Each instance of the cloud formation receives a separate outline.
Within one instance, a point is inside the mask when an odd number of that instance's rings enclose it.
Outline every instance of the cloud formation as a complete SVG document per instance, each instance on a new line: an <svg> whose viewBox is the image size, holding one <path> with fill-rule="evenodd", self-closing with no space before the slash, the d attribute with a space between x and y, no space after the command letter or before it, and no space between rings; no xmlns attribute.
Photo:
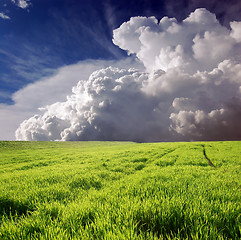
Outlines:
<svg viewBox="0 0 241 240"><path fill-rule="evenodd" d="M23 121L37 114L41 114L40 108L44 106L49 105L55 102L59 102L66 101L66 96L71 95L73 86L77 85L80 79L87 79L93 71L99 70L111 66L121 68L128 68L131 66L137 69L143 69L143 65L134 58L127 58L120 60L86 60L70 65L65 66L58 69L48 77L41 78L37 81L26 86L16 92L12 95L13 105L0 104L0 126L5 126L0 129L0 140L15 140L15 131Z"/></svg>
<svg viewBox="0 0 241 240"><path fill-rule="evenodd" d="M240 32L241 22L230 22L230 29L221 25L213 14L205 9L197 9L180 23L174 18L163 17L159 22L155 17L133 17L113 32L113 42L130 54L134 54L145 66L143 71L132 69L123 69L110 67L96 71L90 75L89 79L80 81L72 90L72 95L68 96L66 101L52 104L42 108L43 113L32 117L21 124L16 132L16 140L115 140L148 141L206 140L232 140L241 139L241 70L240 57L241 43Z"/></svg>
<svg viewBox="0 0 241 240"><path fill-rule="evenodd" d="M131 18L129 22L123 23L120 28L114 30L114 37L113 42L121 48L125 50L130 54L135 54L142 61L149 72L160 69L165 71L175 67L188 73L194 73L197 71L212 70L217 64L226 59L234 58L240 55L237 51L237 42L241 43L238 38L240 29L240 23L236 22L231 23L232 33L225 27L219 24L214 14L211 13L205 9L197 9L179 24L175 18L164 17L159 21L154 17L137 17Z"/></svg>

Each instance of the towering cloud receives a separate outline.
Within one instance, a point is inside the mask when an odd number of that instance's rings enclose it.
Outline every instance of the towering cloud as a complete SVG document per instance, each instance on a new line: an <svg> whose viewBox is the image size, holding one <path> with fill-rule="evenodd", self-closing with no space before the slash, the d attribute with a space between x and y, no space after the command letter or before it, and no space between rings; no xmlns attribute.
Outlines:
<svg viewBox="0 0 241 240"><path fill-rule="evenodd" d="M159 23L156 18L152 17L148 18L142 17L137 17L131 18L129 22L123 23L120 28L114 30L114 37L113 42L121 48L128 51L131 54L135 53L138 58L142 61L149 72L160 69L166 71L172 68L177 68L188 73L194 74L197 71L210 71L219 64L222 60L238 57L239 53L236 49L241 47L236 44L240 42L239 35L240 23L234 22L231 23L232 32L228 29L220 25L215 16L205 9L198 9L194 12L181 23L178 23L176 19L165 17L161 19Z"/></svg>
<svg viewBox="0 0 241 240"><path fill-rule="evenodd" d="M197 140L228 140L241 139L241 54L240 22L230 22L230 29L221 25L216 19L215 15L204 9L198 9L180 23L174 18L163 17L159 22L155 17L135 17L124 23L113 32L113 42L130 54L134 54L144 65L146 69L141 72L134 69L121 69L110 67L92 73L88 80L81 80L73 90L73 94L67 97L66 102L57 103L43 108L43 114L36 116L24 121L16 131L16 140L121 140L146 141Z"/></svg>

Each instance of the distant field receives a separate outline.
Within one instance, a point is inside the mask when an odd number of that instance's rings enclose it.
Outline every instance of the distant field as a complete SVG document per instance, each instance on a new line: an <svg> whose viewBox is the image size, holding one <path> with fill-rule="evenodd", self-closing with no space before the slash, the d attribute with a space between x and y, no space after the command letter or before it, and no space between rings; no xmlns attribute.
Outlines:
<svg viewBox="0 0 241 240"><path fill-rule="evenodd" d="M122 239L241 239L241 142L204 142L182 143L142 143L120 142L0 142L0 239L107 239L111 240Z"/></svg>

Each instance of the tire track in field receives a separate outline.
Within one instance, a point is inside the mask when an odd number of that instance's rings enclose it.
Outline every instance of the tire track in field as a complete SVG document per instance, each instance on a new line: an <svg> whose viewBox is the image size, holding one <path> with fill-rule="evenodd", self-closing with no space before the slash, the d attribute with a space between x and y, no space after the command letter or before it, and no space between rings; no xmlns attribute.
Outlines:
<svg viewBox="0 0 241 240"><path fill-rule="evenodd" d="M162 155L161 153L160 159L169 154L177 150L179 148L174 148L176 149L167 150L167 152L164 152Z"/></svg>
<svg viewBox="0 0 241 240"><path fill-rule="evenodd" d="M167 151L163 153L158 156L158 162L155 164L162 167L172 165L172 166L176 163L176 159L172 159L172 161L169 161L165 162L167 161L162 162L160 161L161 159L169 154L170 154L177 150L179 147L177 147L173 149L168 149Z"/></svg>
<svg viewBox="0 0 241 240"><path fill-rule="evenodd" d="M181 147L177 147L173 149L170 149L160 155L159 154L159 159L161 159L167 155L172 153Z"/></svg>
<svg viewBox="0 0 241 240"><path fill-rule="evenodd" d="M206 152L205 145L202 145L203 149L203 154L204 156L208 162L208 163L211 167L215 167L215 166L207 156Z"/></svg>

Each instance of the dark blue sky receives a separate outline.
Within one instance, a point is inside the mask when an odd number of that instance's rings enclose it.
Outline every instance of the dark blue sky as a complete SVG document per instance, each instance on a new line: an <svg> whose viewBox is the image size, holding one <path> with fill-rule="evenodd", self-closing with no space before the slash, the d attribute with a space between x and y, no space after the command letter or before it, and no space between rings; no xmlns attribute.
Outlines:
<svg viewBox="0 0 241 240"><path fill-rule="evenodd" d="M224 25L231 21L241 19L239 15L241 7L238 0L223 1L211 0L199 0L195 1L187 0L176 1L172 0L118 0L38 0L1 0L0 5L0 103L12 104L11 96L15 92L28 84L36 81L45 76L52 74L57 69L62 66L72 64L85 59L120 59L126 57L126 53L112 43L112 34L113 30L121 25L124 21L128 21L132 16L155 16L159 19L166 15L177 18L179 21L186 17L190 12L199 7L204 7L216 14L219 21Z"/></svg>

